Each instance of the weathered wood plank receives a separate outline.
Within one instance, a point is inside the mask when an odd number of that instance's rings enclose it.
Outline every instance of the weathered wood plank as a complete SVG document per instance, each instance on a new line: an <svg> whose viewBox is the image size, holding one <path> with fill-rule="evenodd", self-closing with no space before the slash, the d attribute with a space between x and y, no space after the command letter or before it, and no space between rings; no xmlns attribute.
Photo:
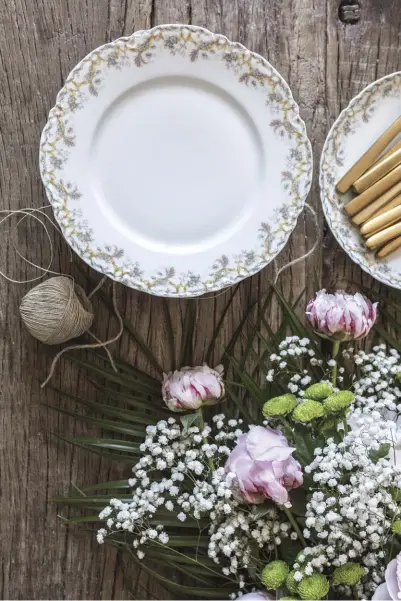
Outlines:
<svg viewBox="0 0 401 601"><path fill-rule="evenodd" d="M312 258L289 269L282 278L285 292L297 294L306 286L308 297L314 293L314 270L326 286L351 280L372 287L378 296L387 291L361 272L341 251L323 224L317 185L319 156L328 128L353 95L377 77L401 68L400 39L401 17L397 0L364 0L359 23L346 26L338 20L338 0L294 0L290 3L279 0L45 0L35 3L28 0L6 0L0 4L0 187L1 209L40 205L46 202L40 182L37 159L40 132L57 93L70 69L90 50L110 39L164 22L190 22L208 27L239 41L267 57L287 79L300 106L313 146L315 161L314 185L309 201L319 215L319 224L325 233L323 249ZM61 430L68 434L86 432L86 428L39 406L41 402L69 404L50 390L42 392L39 387L55 351L33 341L21 327L17 311L18 303L30 285L16 286L0 279L0 359L2 370L0 413L0 471L1 493L0 547L0 596L4 599L124 599L124 571L113 550L98 546L87 531L64 527L49 499L68 490L71 481L80 486L123 473L108 463L56 442L49 433ZM121 309L153 348L167 370L173 364L167 348L162 300L121 288L118 292ZM182 315L189 303L196 303L197 325L194 360L200 361L230 291L219 296L193 301L169 301L174 327L178 332ZM250 304L266 291L273 276L272 266L241 285L221 335L222 344L228 342L231 333ZM44 233L31 224L22 226L17 236L20 251L28 253L30 259L45 266L50 256ZM295 232L278 261L279 266L303 253L313 243L314 233L308 218L301 217ZM89 290L89 283L77 268L78 260L75 256L71 264L67 245L54 233L55 271L71 273ZM94 395L82 376L64 360L58 369L55 383L81 394ZM0 268L16 278L28 279L34 271L17 258L11 246L0 246ZM97 333L104 338L117 327L102 305L96 299ZM163 598L159 587L141 576L137 597ZM126 337L119 344L120 353L134 361L144 361ZM271 321L277 320L277 310L273 310ZM132 576L130 565L125 574Z"/></svg>

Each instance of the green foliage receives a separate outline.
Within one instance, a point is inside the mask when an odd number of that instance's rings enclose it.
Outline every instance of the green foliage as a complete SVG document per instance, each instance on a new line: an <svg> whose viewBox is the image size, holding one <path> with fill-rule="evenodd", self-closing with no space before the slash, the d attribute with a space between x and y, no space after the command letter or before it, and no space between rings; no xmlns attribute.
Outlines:
<svg viewBox="0 0 401 601"><path fill-rule="evenodd" d="M369 455L373 462L377 463L379 459L386 457L387 457L391 447L391 443L382 443L379 448L375 451L370 451Z"/></svg>
<svg viewBox="0 0 401 601"><path fill-rule="evenodd" d="M297 451L294 451L294 455L303 466L309 465L313 461L315 448L322 447L324 443L324 439L320 436L314 437L312 432L307 427L300 424L295 424L293 430L293 441Z"/></svg>
<svg viewBox="0 0 401 601"><path fill-rule="evenodd" d="M51 407L98 430L98 435L58 438L109 459L133 465L140 455L139 446L145 435L146 426L171 415L163 403L161 395L161 377L163 372L194 363L194 334L198 316L198 303L194 300L182 301L182 330L178 345L167 301L162 300L166 337L171 363L165 367L128 320L124 319L125 334L132 340L149 369L142 370L120 359L116 359L118 373L114 372L100 351L69 359L83 369L101 398L98 402L91 399L75 397L59 390L72 405L67 408ZM231 313L239 290L238 286L226 293L228 298L203 357L197 359L196 363L206 362L212 365L225 364L226 403L208 409L209 413L224 411L227 415L244 420L244 425L262 422L262 406L265 415L278 421L295 409L294 397L288 393L278 378L266 385L265 376L270 367L269 356L276 351L279 343L288 333L310 338L317 358L322 360L321 342L305 325L295 312L304 299L303 291L295 300L287 301L276 287L271 287L265 298L251 305L242 317L225 348L221 349L220 338L227 318ZM172 513L159 510L154 517L154 524L163 523L169 527L169 545L149 544L144 563L132 551L129 533L117 532L108 540L112 545L130 554L137 565L174 594L174 598L224 599L239 589L235 580L225 576L207 554L207 520L188 519L181 523ZM71 515L66 521L72 524L98 524L98 512L112 496L124 500L131 499L130 489L126 480L115 480L78 490L75 486L68 497L55 499L57 503L82 511L81 515ZM280 548L279 555L282 560L270 563L262 572L262 577L273 589L287 581L287 588L305 599L321 599L317 595L326 589L326 579L321 574L303 578L302 590L291 590L288 584L290 577L288 564L292 564L301 547L298 540ZM286 433L296 448L294 455L304 467L312 462L315 448L323 445L329 423L335 428L338 418L332 423L328 416L307 425L285 421ZM335 396L330 385L320 383L309 387L300 415L306 409L305 404L323 400L331 408ZM301 523L305 514L306 494L302 488L290 492L293 513ZM250 574L252 587L263 563L269 558L259 557L259 549L255 547ZM197 413L179 416L185 430L197 422ZM268 318L273 310L282 314L279 328L274 332ZM288 357L289 370L300 370L298 359ZM311 373L317 381L322 378L322 369L311 366ZM112 310L111 302L102 289L99 294L104 304ZM174 574L173 579L160 572L160 564L167 567L167 574ZM271 504L256 508L262 514ZM175 579L184 579L185 585Z"/></svg>
<svg viewBox="0 0 401 601"><path fill-rule="evenodd" d="M394 534L401 535L401 520L395 520L392 525L391 529Z"/></svg>
<svg viewBox="0 0 401 601"><path fill-rule="evenodd" d="M190 414L182 415L180 417L180 421L183 427L182 431L184 435L186 435L188 431L189 428L194 425L199 421L199 414L197 413L188 413Z"/></svg>
<svg viewBox="0 0 401 601"><path fill-rule="evenodd" d="M306 507L307 499L307 495L305 489L301 487L294 489L290 492L291 511L294 515L302 517L305 516Z"/></svg>

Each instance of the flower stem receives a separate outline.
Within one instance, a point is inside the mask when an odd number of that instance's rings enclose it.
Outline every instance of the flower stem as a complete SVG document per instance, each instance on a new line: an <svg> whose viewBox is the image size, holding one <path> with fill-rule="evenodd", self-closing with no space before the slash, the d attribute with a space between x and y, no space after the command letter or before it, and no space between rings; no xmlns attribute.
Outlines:
<svg viewBox="0 0 401 601"><path fill-rule="evenodd" d="M278 420L281 422L285 436L291 440L293 439L293 432L291 427L289 423L285 418L284 416L278 416Z"/></svg>
<svg viewBox="0 0 401 601"><path fill-rule="evenodd" d="M299 539L304 548L307 546L304 538L300 528L297 522L290 509L282 505L281 508L286 514L290 522L298 536Z"/></svg>
<svg viewBox="0 0 401 601"><path fill-rule="evenodd" d="M201 434L204 429L204 423L202 407L201 408L197 409L198 419L198 426ZM215 471L215 466L212 458L208 458L208 462L211 473ZM202 438L205 444L208 444L208 440L206 436Z"/></svg>
<svg viewBox="0 0 401 601"><path fill-rule="evenodd" d="M336 361L335 365L333 365L331 373L331 377L333 386L335 387L337 382L337 373L338 367L336 359L337 356L340 348L340 341L336 340L333 341L332 352L332 360Z"/></svg>

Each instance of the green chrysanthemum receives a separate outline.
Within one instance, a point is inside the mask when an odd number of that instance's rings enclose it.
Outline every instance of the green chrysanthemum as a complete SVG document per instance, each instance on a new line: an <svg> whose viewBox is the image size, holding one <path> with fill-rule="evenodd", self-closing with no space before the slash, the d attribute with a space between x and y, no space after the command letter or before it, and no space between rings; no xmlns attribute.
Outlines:
<svg viewBox="0 0 401 601"><path fill-rule="evenodd" d="M261 577L261 581L265 588L270 589L276 589L280 587L285 581L289 572L289 568L286 562L281 560L276 560L266 565L262 572Z"/></svg>
<svg viewBox="0 0 401 601"><path fill-rule="evenodd" d="M304 576L300 582L298 588L298 592L302 600L310 600L317 601L323 599L327 594L329 590L330 586L328 579L324 575L319 573L315 573L310 576Z"/></svg>
<svg viewBox="0 0 401 601"><path fill-rule="evenodd" d="M358 563L349 562L345 564L338 567L334 570L333 577L333 586L342 585L346 585L353 586L357 584L365 573L364 569Z"/></svg>
<svg viewBox="0 0 401 601"><path fill-rule="evenodd" d="M305 398L311 399L317 401L321 401L325 399L333 393L333 389L332 385L326 382L320 382L312 385L305 390L304 393Z"/></svg>
<svg viewBox="0 0 401 601"><path fill-rule="evenodd" d="M286 579L286 586L291 593L297 593L298 589L298 585L299 583L295 580L294 575L297 572L293 569L288 575Z"/></svg>
<svg viewBox="0 0 401 601"><path fill-rule="evenodd" d="M322 404L317 401L309 399L306 399L295 408L292 414L292 418L297 421L305 423L312 421L314 419L321 417L324 413L324 409Z"/></svg>
<svg viewBox="0 0 401 601"><path fill-rule="evenodd" d="M393 522L392 527L392 531L394 534L401 535L401 520L397 520Z"/></svg>
<svg viewBox="0 0 401 601"><path fill-rule="evenodd" d="M288 393L271 399L264 404L262 412L265 417L271 417L285 415L293 410L297 403L296 397L293 395Z"/></svg>
<svg viewBox="0 0 401 601"><path fill-rule="evenodd" d="M326 412L332 413L336 413L344 410L353 402L355 398L354 394L350 391L346 390L331 394L323 403L324 408Z"/></svg>

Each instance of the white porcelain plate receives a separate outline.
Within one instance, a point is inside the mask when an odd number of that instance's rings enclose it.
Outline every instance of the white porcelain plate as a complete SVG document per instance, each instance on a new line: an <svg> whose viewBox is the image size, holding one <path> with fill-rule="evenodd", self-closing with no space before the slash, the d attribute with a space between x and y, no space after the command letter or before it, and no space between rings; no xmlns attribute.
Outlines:
<svg viewBox="0 0 401 601"><path fill-rule="evenodd" d="M40 153L41 175L57 219L68 242L90 266L127 285L154 294L172 297L195 296L230 285L260 270L282 249L295 225L310 187L312 168L311 148L297 106L286 83L266 60L242 46L202 28L182 25L163 25L122 38L94 50L73 69L58 97L42 135Z"/></svg>
<svg viewBox="0 0 401 601"><path fill-rule="evenodd" d="M350 168L401 113L401 72L397 72L378 80L367 87L358 95L340 115L330 131L323 149L320 168L320 179L321 197L326 218L335 237L347 254L368 273L378 280L393 287L401 289L401 250L396 251L386 259L376 259L376 255L365 247L357 227L353 226L343 207L352 198L352 193L340 194L335 190L335 185Z"/></svg>

